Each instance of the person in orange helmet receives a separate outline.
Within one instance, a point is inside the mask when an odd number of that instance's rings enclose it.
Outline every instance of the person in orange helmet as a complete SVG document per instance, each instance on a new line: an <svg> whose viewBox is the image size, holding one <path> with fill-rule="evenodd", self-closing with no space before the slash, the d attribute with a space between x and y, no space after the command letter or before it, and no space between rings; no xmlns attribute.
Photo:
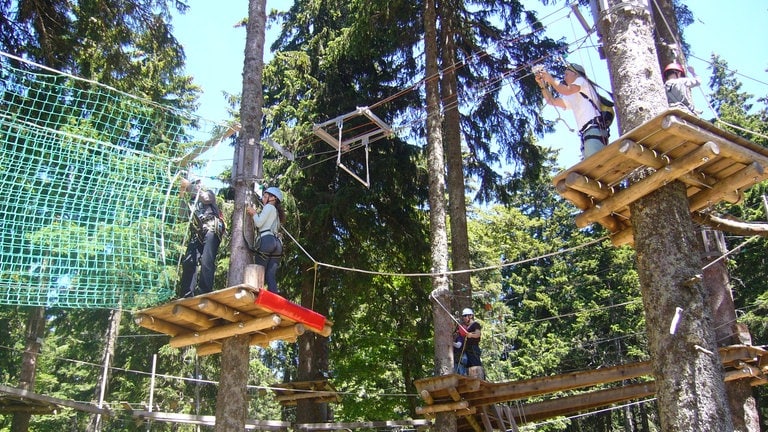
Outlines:
<svg viewBox="0 0 768 432"><path fill-rule="evenodd" d="M696 76L694 69L690 66L687 68L691 75L687 77L685 71L681 65L677 63L671 63L664 68L663 76L668 103L670 108L677 108L682 109L694 115L699 115L694 106L690 88L699 86L701 82L698 76Z"/></svg>

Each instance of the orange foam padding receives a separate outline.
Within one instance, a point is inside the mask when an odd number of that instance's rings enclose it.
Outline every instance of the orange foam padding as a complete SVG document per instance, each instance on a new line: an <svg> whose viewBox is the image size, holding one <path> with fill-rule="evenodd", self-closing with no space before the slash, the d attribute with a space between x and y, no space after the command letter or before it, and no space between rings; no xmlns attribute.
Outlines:
<svg viewBox="0 0 768 432"><path fill-rule="evenodd" d="M324 316L310 309L303 307L288 300L279 295L266 290L262 288L256 298L255 304L284 316L292 320L306 325L319 331L323 330L326 320Z"/></svg>

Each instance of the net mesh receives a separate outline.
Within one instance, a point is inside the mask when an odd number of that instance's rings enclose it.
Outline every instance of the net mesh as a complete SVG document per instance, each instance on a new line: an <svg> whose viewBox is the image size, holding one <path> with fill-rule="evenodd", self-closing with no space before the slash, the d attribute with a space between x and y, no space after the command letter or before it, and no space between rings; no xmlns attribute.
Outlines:
<svg viewBox="0 0 768 432"><path fill-rule="evenodd" d="M225 127L189 114L169 109L98 84L46 69L6 55L0 55L0 178L2 225L0 229L0 304L81 308L140 308L175 297L179 257L183 250L188 221L182 215L177 189L182 171L178 164L183 156L219 135Z"/></svg>

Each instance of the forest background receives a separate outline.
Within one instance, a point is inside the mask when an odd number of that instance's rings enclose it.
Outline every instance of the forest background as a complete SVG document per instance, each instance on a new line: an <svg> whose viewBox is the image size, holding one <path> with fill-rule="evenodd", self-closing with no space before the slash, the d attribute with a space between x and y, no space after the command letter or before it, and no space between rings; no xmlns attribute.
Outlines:
<svg viewBox="0 0 768 432"><path fill-rule="evenodd" d="M314 296L328 308L335 329L328 346L329 364L325 372L344 399L332 408L337 421L411 418L419 401L411 381L431 374L431 311L429 278L388 275L420 273L429 267L426 190L419 125L423 104L415 91L381 105L382 116L408 133L372 150L371 188L365 188L338 169L321 154L328 149L310 135L312 122L354 110L363 101L380 101L413 84L418 62L400 54L381 55L391 46L410 47L417 43L391 23L409 23L417 5L383 8L389 13L375 26L366 20L380 4L370 1L361 11L340 3L326 9L308 9L315 4L299 2L285 15L274 59L265 71L266 134L271 134L301 155L300 163L289 163L267 148L266 178L290 192L288 229L316 260L380 272L375 275L321 268ZM519 136L491 128L495 147L466 149L470 195L476 197L468 211L473 268L485 268L472 274L473 304L484 327L482 347L490 381L506 381L588 369L647 359L641 304L631 248L613 248L601 229L578 230L573 223L574 208L556 197L549 179L558 169L555 154L535 150L539 138L552 126L539 116L542 106L527 69L505 70L519 106L503 107L505 121L512 117L527 125ZM167 94L186 95L174 101L181 108L193 111L198 90L184 75L182 48L169 38L160 49L143 23L127 19L132 12L115 0L111 25L132 30L112 33L82 25L62 29L54 57L33 31L23 34L21 20L3 31L3 51L25 50L28 58L137 94L152 95L165 104ZM158 411L213 414L219 366L217 356L197 358L193 350L168 348L166 338L135 327L129 320L123 320L111 373L108 400L147 403L152 355L160 354L154 400ZM37 367L36 392L81 401L96 398L108 324L115 311L47 308L47 329ZM766 340L765 240L752 240L730 259L735 301L742 321L750 327L756 344ZM296 413L280 408L268 390L271 384L290 380L295 375L296 353L293 344L277 344L267 349L253 349L250 418L290 420ZM712 59L709 99L721 118L764 134L768 128L766 101L744 93L725 59ZM18 376L25 339L27 307L0 308L0 381L13 385ZM75 44L87 38L101 48L120 45L154 50L156 65L168 74L149 75L120 55L96 58ZM289 246L280 281L288 297L298 298L313 264L297 245ZM607 430L623 421L624 414L609 409L597 414L532 426L539 430ZM54 416L32 417L35 430L82 430L90 420L86 414L65 410ZM762 199L766 184L752 188L743 204L718 209L751 220L766 220ZM564 47L544 37L534 39L522 51L530 62L543 57L555 67L559 60L547 54ZM486 63L465 78L468 90L487 85L497 64ZM140 429L131 418L120 416L106 420L111 431ZM107 10L82 8L71 12L80 24ZM636 402L625 409L653 416L653 400ZM490 91L475 93L479 101L499 98L501 86L492 86ZM224 282L228 259L223 248L216 283ZM377 38L348 37L366 27L378 29ZM461 109L485 116L489 123L501 117L468 105ZM314 63L312 54L321 47L326 63ZM102 71L124 67L127 73L118 78ZM765 409L764 389L755 388L761 410ZM738 246L746 239L729 235L728 245ZM497 173L492 167L502 162L509 171ZM140 3L156 13L159 2ZM4 18L17 12L3 3ZM749 139L766 146L765 139L749 135ZM3 416L0 427L8 428L10 416ZM152 430L171 430L172 426L154 425ZM509 31L522 23L506 22Z"/></svg>

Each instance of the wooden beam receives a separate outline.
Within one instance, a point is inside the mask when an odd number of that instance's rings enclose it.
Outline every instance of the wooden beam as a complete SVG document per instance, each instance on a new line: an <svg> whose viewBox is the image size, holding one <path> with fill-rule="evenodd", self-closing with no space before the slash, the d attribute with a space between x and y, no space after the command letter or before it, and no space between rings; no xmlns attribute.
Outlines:
<svg viewBox="0 0 768 432"><path fill-rule="evenodd" d="M685 173L705 164L719 155L718 146L711 142L707 142L684 156L674 161L664 169L656 172L633 184L629 188L621 190L612 196L606 199L596 206L576 216L575 220L578 227L583 228L611 214L654 191L663 185L675 180Z"/></svg>
<svg viewBox="0 0 768 432"><path fill-rule="evenodd" d="M432 405L428 406L416 407L416 414L422 415L440 412L455 411L469 408L469 402L465 400L462 401L452 402Z"/></svg>
<svg viewBox="0 0 768 432"><path fill-rule="evenodd" d="M217 341L211 341L213 342L203 343L196 346L196 352L199 357L220 353L222 349L222 343Z"/></svg>
<svg viewBox="0 0 768 432"><path fill-rule="evenodd" d="M722 136L692 124L674 115L668 115L662 122L661 126L668 132L677 136L693 141L707 141L715 143L720 149L722 157L732 159L745 165L750 164L755 161L760 162L763 166L768 166L768 157L741 145L739 145L728 139Z"/></svg>
<svg viewBox="0 0 768 432"><path fill-rule="evenodd" d="M461 400L461 396L455 387L451 387L447 389L450 396L453 401L457 401Z"/></svg>
<svg viewBox="0 0 768 432"><path fill-rule="evenodd" d="M171 346L176 348L208 342L237 335L252 333L280 325L281 320L280 316L276 314L260 317L248 321L230 324L211 328L207 330L175 336L168 342Z"/></svg>
<svg viewBox="0 0 768 432"><path fill-rule="evenodd" d="M472 406L489 404L506 401L515 400L557 392L592 386L623 380L652 375L652 371L650 361L613 366L595 370L576 372L562 375L534 378L526 380L506 383L494 383L485 391L474 394L464 394L465 399L471 401Z"/></svg>
<svg viewBox="0 0 768 432"><path fill-rule="evenodd" d="M632 227L629 227L611 235L611 240L613 245L617 247L627 244L633 244L634 240Z"/></svg>
<svg viewBox="0 0 768 432"><path fill-rule="evenodd" d="M247 320L253 317L238 310L232 309L227 306L208 298L204 298L199 301L197 306L199 310L204 312L206 314L213 316L218 317L230 322L238 322Z"/></svg>
<svg viewBox="0 0 768 432"><path fill-rule="evenodd" d="M459 385L460 375L454 374L450 374L448 375L444 375L421 379L414 381L414 385L417 389L432 392L445 389L449 387L455 387Z"/></svg>
<svg viewBox="0 0 768 432"><path fill-rule="evenodd" d="M631 140L624 140L619 150L619 152L628 158L633 160L639 164L653 168L657 170L666 167L671 163L671 159L667 155L661 154ZM704 189L709 188L717 183L717 179L708 176L702 172L685 173L678 179L688 185Z"/></svg>
<svg viewBox="0 0 768 432"><path fill-rule="evenodd" d="M215 322L210 316L181 305L175 305L172 310L172 314L177 318L182 321L192 324L201 330L209 329L215 326Z"/></svg>
<svg viewBox="0 0 768 432"><path fill-rule="evenodd" d="M564 179L557 183L556 189L559 194L574 204L578 208L581 210L586 210L593 207L594 203L590 197L584 193L571 188L566 185L566 180ZM609 215L597 221L610 232L615 232L620 231L623 227L622 223L613 216Z"/></svg>
<svg viewBox="0 0 768 432"><path fill-rule="evenodd" d="M690 197L689 202L689 207L692 212L697 211L705 207L716 204L728 196L735 192L737 197L740 197L739 190L745 187L754 185L768 177L768 172L763 165L757 162L752 162L736 173L725 179L720 180L720 182L709 190L703 190Z"/></svg>
<svg viewBox="0 0 768 432"><path fill-rule="evenodd" d="M96 405L77 402L71 400L56 398L44 395L21 389L0 384L0 393L11 395L15 397L21 398L43 403L70 408L80 411L110 416L113 414L106 408L100 408Z"/></svg>
<svg viewBox="0 0 768 432"><path fill-rule="evenodd" d="M298 336L303 335L307 327L300 323L297 323L291 326L281 327L269 332L265 332L262 334L256 334L251 337L250 341L250 345L265 345L274 340L283 340L294 339Z"/></svg>
<svg viewBox="0 0 768 432"><path fill-rule="evenodd" d="M591 196L599 200L602 200L614 194L614 188L576 172L571 172L566 176L565 185L570 188L581 192L589 196Z"/></svg>
<svg viewBox="0 0 768 432"><path fill-rule="evenodd" d="M419 392L419 393L422 399L423 400L428 404L426 405L430 405L434 404L434 400L430 394L428 390L424 389Z"/></svg>
<svg viewBox="0 0 768 432"><path fill-rule="evenodd" d="M304 333L305 329L303 324L297 323L291 326L280 327L270 331L266 331L252 336L249 342L249 346L260 345L265 345L274 340L283 340L288 341L295 340L296 337ZM199 344L196 349L198 356L203 356L221 353L221 344L217 341L212 341L208 343Z"/></svg>
<svg viewBox="0 0 768 432"><path fill-rule="evenodd" d="M579 394L545 401L521 405L516 417L522 421L532 421L554 417L560 415L566 415L636 399L642 398L654 395L656 390L654 381L625 386Z"/></svg>
<svg viewBox="0 0 768 432"><path fill-rule="evenodd" d="M148 329L171 336L174 336L188 332L189 330L185 328L151 316L142 314L138 314L134 319L135 324Z"/></svg>

